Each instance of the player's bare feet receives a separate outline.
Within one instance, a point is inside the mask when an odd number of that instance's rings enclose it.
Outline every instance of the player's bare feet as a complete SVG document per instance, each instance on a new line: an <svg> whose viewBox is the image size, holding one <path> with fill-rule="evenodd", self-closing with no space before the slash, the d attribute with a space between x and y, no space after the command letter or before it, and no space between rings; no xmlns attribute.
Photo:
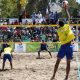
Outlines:
<svg viewBox="0 0 80 80"><path fill-rule="evenodd" d="M63 80L68 80L68 77L67 77Z"/></svg>
<svg viewBox="0 0 80 80"><path fill-rule="evenodd" d="M52 76L50 80L54 80L54 76Z"/></svg>
<svg viewBox="0 0 80 80"><path fill-rule="evenodd" d="M38 59L42 59L39 57L35 58Z"/></svg>

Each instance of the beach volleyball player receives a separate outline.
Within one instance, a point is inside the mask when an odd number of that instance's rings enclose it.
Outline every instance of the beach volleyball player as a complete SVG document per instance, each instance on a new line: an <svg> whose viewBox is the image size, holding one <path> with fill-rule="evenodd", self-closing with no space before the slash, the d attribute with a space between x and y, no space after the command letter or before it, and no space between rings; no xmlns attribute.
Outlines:
<svg viewBox="0 0 80 80"><path fill-rule="evenodd" d="M74 38L75 40L75 37L69 25L68 24L64 24L64 22L63 21L59 21L58 24L59 28L58 26L57 32L59 37L60 43L61 41L61 46L59 51L57 55L57 59L54 69L53 75L50 80L53 80L55 77L55 75L57 71L59 64L62 58L63 59L65 55L66 57L67 64L66 69L66 76L64 80L68 80L68 78L70 70L70 63L73 58L73 48L71 44L71 42ZM70 21L70 17L69 13L66 12L68 16L68 20ZM67 7L66 9L65 7L65 11L68 11Z"/></svg>
<svg viewBox="0 0 80 80"><path fill-rule="evenodd" d="M41 51L47 51L49 54L52 59L52 56L50 50L49 52L48 46L44 41L43 39L40 45L40 48L38 52L38 56L37 59L41 59L40 54Z"/></svg>
<svg viewBox="0 0 80 80"><path fill-rule="evenodd" d="M2 66L2 70L4 70L5 63L7 59L9 60L11 69L13 68L12 65L12 51L11 53L12 49L10 46L11 45L7 45L4 49L3 61Z"/></svg>

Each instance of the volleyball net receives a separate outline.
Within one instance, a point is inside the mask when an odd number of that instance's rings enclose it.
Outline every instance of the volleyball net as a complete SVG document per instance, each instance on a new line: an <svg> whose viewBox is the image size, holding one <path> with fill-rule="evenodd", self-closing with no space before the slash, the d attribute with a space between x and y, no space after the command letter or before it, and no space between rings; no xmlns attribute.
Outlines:
<svg viewBox="0 0 80 80"><path fill-rule="evenodd" d="M46 25L39 24L35 25L25 25L22 24L18 25L0 25L0 42L4 41L3 40L4 38L4 40L9 42L10 44L14 46L13 49L15 48L15 44L19 44L20 42L26 46L27 46L26 50L28 51L26 52L35 52L38 50L35 48L39 48L40 42L43 40L48 44L51 51L53 52L57 52L58 51L60 46L60 42L55 39L56 37L56 27L59 26L55 24L51 25L52 24ZM70 24L71 27L76 37L75 42L79 43L77 44L80 45L79 40L80 42L80 34L79 36L80 32L80 24ZM18 35L13 32L16 32L16 28L19 32L19 30L23 32L20 32L21 35L17 36L15 35ZM35 46L34 48L34 44L36 44ZM32 50L34 51L29 51ZM29 49L28 47L29 45Z"/></svg>

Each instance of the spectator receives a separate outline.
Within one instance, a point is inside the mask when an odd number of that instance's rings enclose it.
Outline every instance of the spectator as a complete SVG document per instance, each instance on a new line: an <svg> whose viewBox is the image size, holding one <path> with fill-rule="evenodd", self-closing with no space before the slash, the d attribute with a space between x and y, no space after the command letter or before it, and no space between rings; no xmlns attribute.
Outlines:
<svg viewBox="0 0 80 80"><path fill-rule="evenodd" d="M35 23L36 17L36 13L34 11L33 14L31 16L33 23L34 25Z"/></svg>
<svg viewBox="0 0 80 80"><path fill-rule="evenodd" d="M54 24L54 13L52 12L50 12L49 16L50 24Z"/></svg>
<svg viewBox="0 0 80 80"><path fill-rule="evenodd" d="M38 24L41 24L43 21L43 17L41 12L39 11L38 15L37 13Z"/></svg>

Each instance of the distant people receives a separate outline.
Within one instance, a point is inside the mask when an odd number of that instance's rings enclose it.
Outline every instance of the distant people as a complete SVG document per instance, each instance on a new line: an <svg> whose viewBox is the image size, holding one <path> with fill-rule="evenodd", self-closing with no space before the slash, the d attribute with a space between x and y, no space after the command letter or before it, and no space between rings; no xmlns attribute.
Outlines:
<svg viewBox="0 0 80 80"><path fill-rule="evenodd" d="M12 63L12 52L11 54L12 48L9 46L11 45L7 45L4 49L3 61L2 66L2 70L4 70L6 60L8 59L10 63L11 69L13 68Z"/></svg>
<svg viewBox="0 0 80 80"><path fill-rule="evenodd" d="M38 52L38 56L37 59L38 59L42 58L40 57L40 53L41 51L45 51L49 52L50 57L52 58L51 52L48 50L48 46L44 41L43 39L41 45L40 43L40 48Z"/></svg>
<svg viewBox="0 0 80 80"><path fill-rule="evenodd" d="M42 18L42 14L39 10L39 13L37 15L38 19L41 19Z"/></svg>
<svg viewBox="0 0 80 80"><path fill-rule="evenodd" d="M38 15L37 13L38 24L41 24L43 21L43 17L41 11L39 11Z"/></svg>
<svg viewBox="0 0 80 80"><path fill-rule="evenodd" d="M36 21L36 13L34 11L32 15L31 16L31 17L34 25L36 23L35 19Z"/></svg>
<svg viewBox="0 0 80 80"><path fill-rule="evenodd" d="M14 32L14 39L16 37L20 39L21 41L21 31L20 27L16 27L15 31Z"/></svg>
<svg viewBox="0 0 80 80"><path fill-rule="evenodd" d="M14 25L18 25L19 23L16 19L14 22Z"/></svg>
<svg viewBox="0 0 80 80"><path fill-rule="evenodd" d="M49 15L47 13L45 16L46 24L50 24L49 19Z"/></svg>
<svg viewBox="0 0 80 80"><path fill-rule="evenodd" d="M57 20L58 22L59 14L58 15L57 10L54 14L54 21L55 19L54 23L56 24Z"/></svg>
<svg viewBox="0 0 80 80"><path fill-rule="evenodd" d="M58 41L57 36L58 35L54 33L53 36L53 42L57 42Z"/></svg>
<svg viewBox="0 0 80 80"><path fill-rule="evenodd" d="M19 18L19 24L22 24L22 15L20 13Z"/></svg>
<svg viewBox="0 0 80 80"><path fill-rule="evenodd" d="M54 24L54 13L52 12L50 12L49 17L50 24Z"/></svg>

